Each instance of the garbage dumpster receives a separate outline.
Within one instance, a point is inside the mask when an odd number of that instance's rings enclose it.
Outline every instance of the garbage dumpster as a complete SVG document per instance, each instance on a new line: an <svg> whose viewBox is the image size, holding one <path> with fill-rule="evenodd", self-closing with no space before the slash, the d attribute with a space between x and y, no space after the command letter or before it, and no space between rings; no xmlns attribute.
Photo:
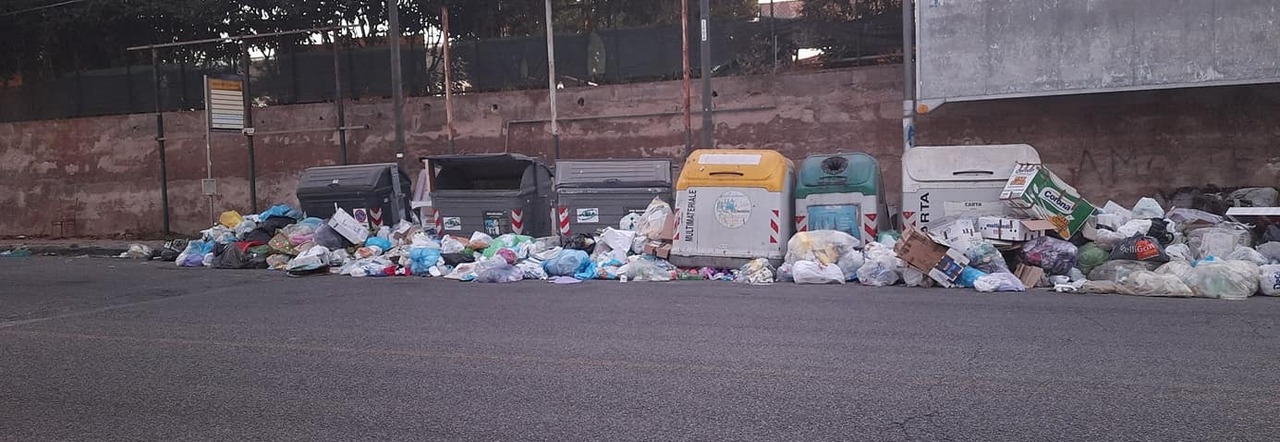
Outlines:
<svg viewBox="0 0 1280 442"><path fill-rule="evenodd" d="M793 180L793 163L777 152L769 150L697 150L688 158L676 186L677 193L673 211L678 221L670 261L679 267L696 267L736 268L756 258L766 258L778 266L784 257L786 244L792 234Z"/></svg>
<svg viewBox="0 0 1280 442"><path fill-rule="evenodd" d="M876 159L864 153L808 156L801 164L795 192L795 219L797 231L822 230L835 230L848 233L862 240L864 244L875 240L879 230L888 228L887 207L880 194L884 184Z"/></svg>
<svg viewBox="0 0 1280 442"><path fill-rule="evenodd" d="M304 170L295 193L306 216L328 219L335 213L335 204L349 213L358 221L375 229L380 226L393 226L403 220L408 220L410 180L396 163L315 167Z"/></svg>
<svg viewBox="0 0 1280 442"><path fill-rule="evenodd" d="M552 234L550 215L552 192L552 174L546 165L534 158L516 154L437 155L424 159L431 169L428 175L433 220L438 231L447 234L469 234L475 231L484 232L493 236L509 233L537 236L548 236Z"/></svg>
<svg viewBox="0 0 1280 442"><path fill-rule="evenodd" d="M557 204L555 220L559 235L568 235L572 233L590 233L606 227L618 228L622 218L631 213L643 213L655 196L670 203L672 195L672 166L670 160L637 159L633 160L563 160L556 163L556 186Z"/></svg>
<svg viewBox="0 0 1280 442"><path fill-rule="evenodd" d="M1007 205L998 199L1018 163L1040 163L1039 154L1031 145L1018 144L1014 145L925 146L911 148L903 155L903 202L902 206L903 224L926 231L932 223L945 217L964 216L1003 215L1011 213Z"/></svg>

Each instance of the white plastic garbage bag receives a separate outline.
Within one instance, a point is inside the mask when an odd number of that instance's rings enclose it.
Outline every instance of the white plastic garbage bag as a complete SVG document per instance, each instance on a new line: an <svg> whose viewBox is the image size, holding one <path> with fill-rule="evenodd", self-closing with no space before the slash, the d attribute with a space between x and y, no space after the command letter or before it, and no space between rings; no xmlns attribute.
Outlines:
<svg viewBox="0 0 1280 442"><path fill-rule="evenodd" d="M1020 279L1013 274L1002 272L988 274L977 278L974 283L974 288L980 292L1025 292L1026 288Z"/></svg>
<svg viewBox="0 0 1280 442"><path fill-rule="evenodd" d="M893 250L877 243L867 245L865 262L857 271L858 280L864 285L873 286L890 286L896 284L899 279L897 256Z"/></svg>
<svg viewBox="0 0 1280 442"><path fill-rule="evenodd" d="M1119 228L1118 232L1126 238L1126 239L1136 235L1147 235L1153 223L1151 219L1135 219L1126 223Z"/></svg>
<svg viewBox="0 0 1280 442"><path fill-rule="evenodd" d="M1258 292L1260 269L1257 265L1247 261L1214 261L1199 263L1192 271L1187 285L1194 291L1197 296L1230 300L1243 300Z"/></svg>
<svg viewBox="0 0 1280 442"><path fill-rule="evenodd" d="M1271 264L1273 265L1265 265L1260 267L1259 284L1259 294L1266 296L1280 296L1280 265Z"/></svg>
<svg viewBox="0 0 1280 442"><path fill-rule="evenodd" d="M1148 219L1155 218L1164 218L1165 214L1164 210L1156 200L1148 197L1145 197L1138 200L1132 211L1132 215L1135 219L1142 218Z"/></svg>
<svg viewBox="0 0 1280 442"><path fill-rule="evenodd" d="M1165 252L1172 261L1184 261L1189 262L1194 260L1191 250L1186 244L1172 244L1165 248Z"/></svg>
<svg viewBox="0 0 1280 442"><path fill-rule="evenodd" d="M797 284L843 284L845 280L845 276L839 266L833 264L825 265L812 261L798 261L792 264L792 277Z"/></svg>
<svg viewBox="0 0 1280 442"><path fill-rule="evenodd" d="M1243 246L1238 247L1226 257L1226 260L1249 261L1261 266L1268 264L1270 260L1257 251L1251 248Z"/></svg>
<svg viewBox="0 0 1280 442"><path fill-rule="evenodd" d="M1209 256L1213 256L1221 258L1226 257L1238 247L1243 246L1247 247L1252 245L1252 239L1249 230L1238 226L1228 225L1203 228L1193 230L1188 233L1186 242L1194 253L1197 259L1203 259Z"/></svg>
<svg viewBox="0 0 1280 442"><path fill-rule="evenodd" d="M625 261L628 253L632 248L636 233L633 231L619 230L607 227L597 239L596 248L597 255L616 260L620 262Z"/></svg>
<svg viewBox="0 0 1280 442"><path fill-rule="evenodd" d="M1175 260L1161 266L1155 270L1155 273L1165 275L1171 275L1176 277L1185 283L1189 281L1194 267L1187 261Z"/></svg>

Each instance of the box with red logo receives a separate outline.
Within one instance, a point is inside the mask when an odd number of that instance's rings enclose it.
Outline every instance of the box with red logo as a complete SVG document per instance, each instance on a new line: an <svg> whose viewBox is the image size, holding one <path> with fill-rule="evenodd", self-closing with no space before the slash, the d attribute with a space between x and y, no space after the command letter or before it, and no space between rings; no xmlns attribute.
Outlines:
<svg viewBox="0 0 1280 442"><path fill-rule="evenodd" d="M1083 228L1097 208L1081 197L1077 190L1066 183L1041 164L1018 164L999 198L1016 212L1031 218L1043 219L1053 223L1055 230L1062 238L1067 239Z"/></svg>

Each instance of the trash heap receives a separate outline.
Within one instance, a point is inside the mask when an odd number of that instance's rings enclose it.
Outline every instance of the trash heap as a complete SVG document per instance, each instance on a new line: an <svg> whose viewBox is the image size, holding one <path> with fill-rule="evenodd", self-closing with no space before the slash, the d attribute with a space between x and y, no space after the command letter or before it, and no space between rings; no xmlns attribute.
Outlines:
<svg viewBox="0 0 1280 442"><path fill-rule="evenodd" d="M260 214L245 216L232 211L221 214L218 225L201 232L201 237L177 248L178 241L165 245L170 258L180 267L209 267L219 269L269 269L283 271L293 276L332 274L356 277L419 276L488 283L508 283L531 279L564 284L592 280L649 281L694 280L738 281L753 284L774 283L774 269L763 259L738 269L692 268L680 270L668 262L676 222L669 204L655 198L644 213L627 217L617 229L610 227L591 235L537 238L509 233L495 237L477 231L469 237L442 235L407 221L373 231L340 208L329 220L307 217L292 207L280 204ZM129 250L121 258L152 256L151 250Z"/></svg>
<svg viewBox="0 0 1280 442"><path fill-rule="evenodd" d="M757 285L785 283L965 288L983 292L1021 292L1038 287L1062 292L1109 293L1143 296L1243 299L1256 294L1280 297L1280 224L1270 225L1268 216L1280 216L1280 193L1272 188L1248 188L1223 192L1181 188L1170 201L1189 206L1165 208L1154 198L1142 198L1131 208L1110 201L1098 208L1041 164L1019 164L1000 196L1006 215L960 215L933 221L927 232L908 227L903 231L882 231L872 242L835 230L804 231L789 237L780 267L761 257L738 268L677 268L668 261L679 222L668 203L656 197L643 212L626 216L620 223L589 234L540 238L511 234L494 237L478 231L469 236L440 235L435 229L406 222L374 230L339 208L329 220L310 217L284 204L251 216L227 211L197 240L168 242L160 255L182 267L209 267L221 269L274 269L294 275L336 274L354 277L417 276L496 284L538 279L567 285L587 280L636 281L715 280ZM149 257L156 253L143 245L121 254L126 258ZM1241 207L1252 210L1226 216ZM1265 222L1243 224L1250 218Z"/></svg>

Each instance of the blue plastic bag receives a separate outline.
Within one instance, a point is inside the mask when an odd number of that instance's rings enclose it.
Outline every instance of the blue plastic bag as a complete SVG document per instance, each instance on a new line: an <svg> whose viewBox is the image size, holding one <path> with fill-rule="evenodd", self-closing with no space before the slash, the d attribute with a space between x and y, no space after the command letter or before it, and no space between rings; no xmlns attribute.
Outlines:
<svg viewBox="0 0 1280 442"><path fill-rule="evenodd" d="M392 246L391 242L387 239L375 236L373 236L368 238L365 242L365 246L372 247L378 247L385 252L391 250Z"/></svg>
<svg viewBox="0 0 1280 442"><path fill-rule="evenodd" d="M414 275L423 276L429 275L429 269L437 264L441 257L441 249L434 247L413 247L410 251L409 271Z"/></svg>
<svg viewBox="0 0 1280 442"><path fill-rule="evenodd" d="M543 267L547 274L551 276L574 276L585 269L591 262L587 252L578 250L566 249L560 253L544 262Z"/></svg>
<svg viewBox="0 0 1280 442"><path fill-rule="evenodd" d="M287 205L282 204L273 206L260 214L260 219L264 220L272 216L279 216L292 218L296 220L301 220L303 216L302 212Z"/></svg>
<svg viewBox="0 0 1280 442"><path fill-rule="evenodd" d="M989 275L987 273L972 267L966 266L957 280L956 284L966 288L974 288L974 285L978 278Z"/></svg>

